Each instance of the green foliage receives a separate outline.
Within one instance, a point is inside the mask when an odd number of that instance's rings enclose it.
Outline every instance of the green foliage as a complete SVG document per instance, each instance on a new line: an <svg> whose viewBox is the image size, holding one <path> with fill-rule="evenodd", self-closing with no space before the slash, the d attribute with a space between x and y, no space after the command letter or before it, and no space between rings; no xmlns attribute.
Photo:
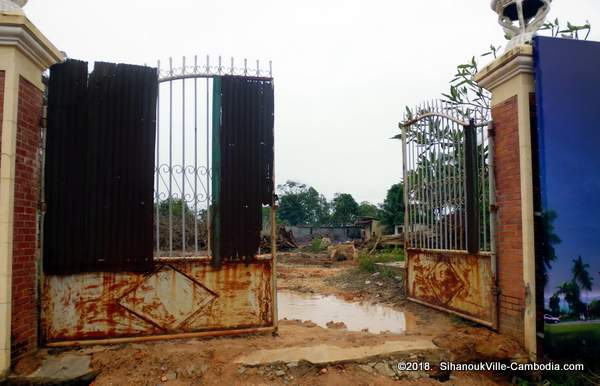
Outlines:
<svg viewBox="0 0 600 386"><path fill-rule="evenodd" d="M591 25L589 21L582 25L574 25L568 22L566 27L561 26L560 22L558 18L553 21L545 23L540 30L545 31L543 30L550 31L551 37L558 37L559 34L563 37L567 38L580 39L579 33L585 31L585 35L582 40L587 40L591 31Z"/></svg>
<svg viewBox="0 0 600 386"><path fill-rule="evenodd" d="M480 68L476 57L472 56L469 60L457 66L455 75L449 83L450 87L448 93L442 93L443 100L453 106L455 112L465 119L473 118L473 112L476 111L483 117L489 116L491 109L491 96L489 92L481 87L475 80L475 75L479 72ZM555 37L560 35L564 37L587 40L591 30L591 25L589 21L582 25L575 25L568 21L566 27L563 27L558 19L553 22L545 23L540 31L549 31L551 36ZM497 59L502 47L491 44L488 50L481 54L479 58L490 56ZM420 112L414 112L408 107L406 107L408 121ZM401 135L397 135L393 139L401 139ZM585 37L579 34L585 32Z"/></svg>
<svg viewBox="0 0 600 386"><path fill-rule="evenodd" d="M263 206L262 209L262 218L263 230L268 231L270 231L271 227L271 210L270 206ZM280 225L288 226L290 225L287 220L281 219L280 215L278 211L276 211L275 214L275 219L277 226L282 226Z"/></svg>
<svg viewBox="0 0 600 386"><path fill-rule="evenodd" d="M547 211L542 213L541 220L541 225L545 237L541 238L542 240L537 248L538 248L543 263L541 267L542 271L542 288L545 288L548 281L548 271L552 269L552 264L557 258L554 246L562 241L555 232L553 223L557 217L556 211Z"/></svg>
<svg viewBox="0 0 600 386"><path fill-rule="evenodd" d="M359 270L372 273L376 271L376 263L387 262L400 261L404 261L405 257L404 250L399 248L394 248L396 249L381 252L370 255L365 251L361 252L358 257L359 266Z"/></svg>
<svg viewBox="0 0 600 386"><path fill-rule="evenodd" d="M330 207L325 197L317 192L313 187L309 187L302 183L292 181L288 181L284 184L278 186L279 193L279 200L278 217L284 223L291 225L327 225L330 221Z"/></svg>
<svg viewBox="0 0 600 386"><path fill-rule="evenodd" d="M579 284L579 288L589 291L591 291L593 279L589 273L590 264L584 263L581 256L578 256L578 258L573 260L572 274L573 276L573 282Z"/></svg>
<svg viewBox="0 0 600 386"><path fill-rule="evenodd" d="M600 384L600 376L587 370L585 371L548 371L543 373L543 380L534 382L520 377L516 377L513 382L514 385L523 386L591 386Z"/></svg>
<svg viewBox="0 0 600 386"><path fill-rule="evenodd" d="M587 364L586 369L591 370L600 371L600 365L597 360L600 356L600 346L596 342L600 341L600 323L596 322L589 322L585 323L562 323L550 325L544 325L544 341L547 352L554 358L559 359L563 358L569 360L572 364L576 359L591 358L591 362ZM594 385L599 383L590 383Z"/></svg>
<svg viewBox="0 0 600 386"><path fill-rule="evenodd" d="M481 112L482 116L489 116L490 108L491 96L489 92L481 87L475 80L475 76L479 71L479 66L476 58L474 55L470 60L457 66L456 73L450 83L450 88L449 93L442 93L443 99L452 104L459 115L466 119L472 118L473 111L477 111ZM541 29L542 31L546 30L551 32L551 36L559 36L580 39L580 32L586 31L583 41L588 38L591 30L591 25L588 20L584 25L575 25L567 21L567 27L562 27L559 20L555 18L555 21L546 23ZM488 50L479 56L481 58L492 55L496 59L502 47L491 44Z"/></svg>
<svg viewBox="0 0 600 386"><path fill-rule="evenodd" d="M343 193L337 193L334 198L332 202L333 213L332 216L332 223L336 225L348 225L354 222L359 215L359 206L351 194Z"/></svg>
<svg viewBox="0 0 600 386"><path fill-rule="evenodd" d="M327 246L326 245L323 241L321 237L316 237L311 241L309 245L308 245L303 248L303 251L315 253L323 252L327 250Z"/></svg>
<svg viewBox="0 0 600 386"><path fill-rule="evenodd" d="M560 314L560 298L558 294L555 294L550 298L549 303L549 307L552 315L555 316L559 316Z"/></svg>
<svg viewBox="0 0 600 386"><path fill-rule="evenodd" d="M369 217L376 218L376 219L380 218L381 212L381 211L377 206L366 201L362 201L359 206L358 215L361 217Z"/></svg>
<svg viewBox="0 0 600 386"><path fill-rule="evenodd" d="M392 233L395 225L403 225L404 221L404 213L405 209L404 202L404 187L403 183L393 184L388 191L382 207L381 214L382 225L386 228L386 233Z"/></svg>
<svg viewBox="0 0 600 386"><path fill-rule="evenodd" d="M581 300L581 289L591 291L593 279L589 273L589 264L583 262L582 256L578 256L578 258L572 260L573 264L571 271L572 273L572 281L562 283L558 288L557 293L553 296L564 295L566 301L569 306L569 309L572 316L575 316L586 311L586 305Z"/></svg>
<svg viewBox="0 0 600 386"><path fill-rule="evenodd" d="M409 199L415 206L414 218L410 221L417 223L436 218L435 213L448 212L452 214L461 213L464 209L463 204L452 208L431 208L433 202L444 202L436 199L435 195L440 189L444 190L444 178L437 178L434 172L439 171L444 175L462 163L462 130L453 130L447 127L440 127L441 119L430 117L420 121L428 126L428 130L416 130L413 125L405 126L401 124L400 129L407 129L407 142L417 145L420 155L416 167L408 172L403 178L408 181L427 181L408 193ZM455 75L449 83L450 87L448 93L442 93L442 100L452 107L446 113L457 116L466 121L472 118L480 120L488 120L491 114L491 94L474 80L480 69L477 58L473 55L469 60L457 66ZM541 30L549 30L552 36L558 36L587 39L592 28L589 22L579 26L568 22L566 27L562 27L557 18L554 22L546 23ZM548 233L554 237L546 247L544 259L544 285L547 281L546 270L550 268L552 262L556 257L552 245L561 241L552 233ZM406 120L410 121L417 116L430 112L428 107L416 112L406 106ZM497 58L502 47L491 44L487 51L480 55L480 58L490 56ZM487 165L488 146L478 145L479 159L483 159L483 165ZM436 145L446 152L440 156L427 150ZM402 134L398 134L392 139L402 139ZM484 169L484 175L488 177L488 171ZM483 201L480 197L480 206L483 207ZM584 31L588 32L583 36L579 35ZM482 217L482 220L489 221L489 218ZM454 181L460 185L464 181ZM479 211L483 217L485 211ZM548 219L550 226L553 219ZM424 201L426 205L418 205ZM418 197L428 197L424 200ZM489 186L485 182L483 186ZM482 197L486 195L484 190Z"/></svg>
<svg viewBox="0 0 600 386"><path fill-rule="evenodd" d="M577 314L582 308L580 288L574 281L570 281L562 283L559 287L557 294L563 294L572 314Z"/></svg>
<svg viewBox="0 0 600 386"><path fill-rule="evenodd" d="M458 65L454 77L450 82L449 94L442 93L443 99L452 105L456 113L464 119L467 120L473 117L473 111L479 111L483 116L487 116L491 110L491 96L489 92L478 85L474 78L479 71L478 63L474 55L469 61ZM500 48L491 45L489 51L480 56L486 56L492 54L495 58Z"/></svg>

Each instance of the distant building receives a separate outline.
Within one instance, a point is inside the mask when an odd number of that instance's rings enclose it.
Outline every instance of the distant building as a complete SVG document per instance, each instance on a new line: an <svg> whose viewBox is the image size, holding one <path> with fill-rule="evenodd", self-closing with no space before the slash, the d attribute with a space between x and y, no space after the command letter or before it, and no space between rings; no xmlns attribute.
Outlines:
<svg viewBox="0 0 600 386"><path fill-rule="evenodd" d="M403 233L403 229L405 227L402 225L395 225L394 228L394 235L399 235Z"/></svg>
<svg viewBox="0 0 600 386"><path fill-rule="evenodd" d="M365 241L367 241L374 237L379 237L383 235L383 227L380 221L373 217L361 217L355 221L354 225L362 228L363 234L361 238Z"/></svg>
<svg viewBox="0 0 600 386"><path fill-rule="evenodd" d="M345 242L351 240L361 240L361 233L363 229L359 226L354 225L348 226L319 226L299 225L297 226L286 227L293 232L294 237L298 243L305 243L317 237L326 237L330 239L334 242Z"/></svg>

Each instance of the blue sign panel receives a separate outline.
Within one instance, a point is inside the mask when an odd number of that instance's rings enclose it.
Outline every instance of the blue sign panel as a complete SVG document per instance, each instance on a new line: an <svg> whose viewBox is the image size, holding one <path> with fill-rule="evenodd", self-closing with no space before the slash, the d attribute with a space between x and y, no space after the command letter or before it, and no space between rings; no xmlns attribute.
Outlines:
<svg viewBox="0 0 600 386"><path fill-rule="evenodd" d="M561 353L571 356L578 354L583 358L598 358L600 353L600 43L567 39L537 37L534 42L537 118L537 130L533 132L534 147L537 151L535 184L538 190L536 237L538 295L543 293L543 325L545 355L560 358Z"/></svg>

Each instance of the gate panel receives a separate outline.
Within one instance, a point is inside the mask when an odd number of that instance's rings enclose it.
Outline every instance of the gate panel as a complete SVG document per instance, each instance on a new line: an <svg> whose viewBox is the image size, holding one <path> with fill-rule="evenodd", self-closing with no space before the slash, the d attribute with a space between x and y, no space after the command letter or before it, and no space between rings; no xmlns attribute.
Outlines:
<svg viewBox="0 0 600 386"><path fill-rule="evenodd" d="M226 69L220 64L211 67L208 57L204 67L194 58L194 66L173 67L171 60L168 70L98 63L88 82L86 62L69 62L63 67L56 67L51 82L53 123L48 152L49 214L46 225L50 241L48 255L55 257L57 248L64 248L69 254L58 254L63 259L49 260L41 288L41 338L51 347L197 336L214 336L273 331L277 324L274 250L270 256L259 255L258 242L263 204L272 205L273 181L273 85L271 76L262 77L258 62L254 74L245 66L242 70ZM214 212L216 223L221 217L214 206L221 202L226 216L215 235L223 235L229 249L222 260L211 259L210 224ZM212 182L215 187L216 200L212 201ZM221 83L227 84L228 90L222 92ZM58 75L64 68L69 77Z"/></svg>
<svg viewBox="0 0 600 386"><path fill-rule="evenodd" d="M496 281L494 227L495 216L489 209L494 201L493 176L490 153L493 149L493 138L487 133L489 122L478 122L473 119L464 120L464 115L457 114L455 106L440 101L430 103L418 108L414 115L410 111L402 125L405 216L405 246L407 254L408 286L408 299L456 314L488 326L497 327L496 297L495 293Z"/></svg>
<svg viewBox="0 0 600 386"><path fill-rule="evenodd" d="M408 250L408 295L409 299L442 309L476 321L484 325L493 326L493 308L494 300L492 288L494 287L490 256L461 253Z"/></svg>
<svg viewBox="0 0 600 386"><path fill-rule="evenodd" d="M221 117L218 128L213 134L217 136L219 150L213 154L215 168L218 172L218 178L213 178L214 205L215 209L213 237L219 237L213 243L213 256L217 262L223 259L253 259L259 249L262 224L262 205L272 205L274 184L273 171L274 154L273 149L273 85L271 80L242 77L226 76L220 78L220 95Z"/></svg>
<svg viewBox="0 0 600 386"><path fill-rule="evenodd" d="M267 327L273 325L273 303L271 281L272 265L270 260L257 261L251 264L225 264L218 269L211 266L209 262L190 259L189 261L175 261L168 264L157 264L153 272L146 274L123 272L96 272L77 275L60 276L54 275L45 277L43 288L42 314L43 338L46 342L72 341L193 332Z"/></svg>
<svg viewBox="0 0 600 386"><path fill-rule="evenodd" d="M48 209L45 215L44 266L45 272L60 274L103 270L114 271L129 270L140 271L149 270L152 262L153 170L157 88L157 71L153 68L123 64L97 63L88 80L87 62L70 61L52 66L50 75L46 153L45 194Z"/></svg>

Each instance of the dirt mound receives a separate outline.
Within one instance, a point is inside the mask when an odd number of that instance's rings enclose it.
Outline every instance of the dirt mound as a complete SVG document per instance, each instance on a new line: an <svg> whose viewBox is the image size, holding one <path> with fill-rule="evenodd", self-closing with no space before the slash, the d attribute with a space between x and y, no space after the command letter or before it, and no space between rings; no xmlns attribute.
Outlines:
<svg viewBox="0 0 600 386"><path fill-rule="evenodd" d="M452 361L456 362L465 363L475 361L524 361L528 358L519 343L509 337L500 335L484 328L470 327L463 327L453 331L436 336L432 341L438 346L445 349L451 353Z"/></svg>
<svg viewBox="0 0 600 386"><path fill-rule="evenodd" d="M330 246L327 250L329 254L329 258L332 260L342 261L345 260L355 260L358 256L358 252L353 243L345 243L343 244L339 244Z"/></svg>
<svg viewBox="0 0 600 386"><path fill-rule="evenodd" d="M347 329L347 327L345 323L343 322L339 322L331 321L326 324L327 328L334 329Z"/></svg>

